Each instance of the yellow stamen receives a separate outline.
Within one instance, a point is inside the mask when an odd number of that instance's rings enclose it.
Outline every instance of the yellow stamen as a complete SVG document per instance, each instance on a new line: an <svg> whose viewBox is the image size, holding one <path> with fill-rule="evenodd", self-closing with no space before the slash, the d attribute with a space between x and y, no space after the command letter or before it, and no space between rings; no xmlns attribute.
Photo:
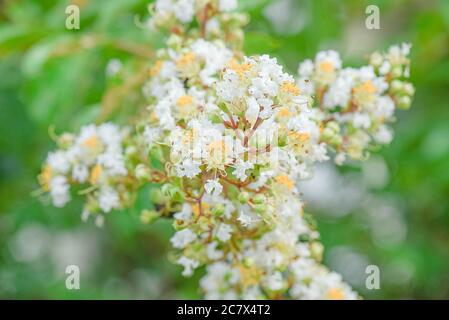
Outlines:
<svg viewBox="0 0 449 320"><path fill-rule="evenodd" d="M240 278L242 283L245 288L250 286L259 284L260 279L261 275L261 272L257 267L253 266L249 266L239 265L238 267L239 269L241 278Z"/></svg>
<svg viewBox="0 0 449 320"><path fill-rule="evenodd" d="M151 122L155 122L158 121L158 118L155 112L153 111L150 115L150 120Z"/></svg>
<svg viewBox="0 0 449 320"><path fill-rule="evenodd" d="M154 64L155 65L151 67L149 72L152 77L157 76L160 72L162 68L163 64L163 61L159 60Z"/></svg>
<svg viewBox="0 0 449 320"><path fill-rule="evenodd" d="M361 93L372 94L376 93L376 88L373 84L371 80L368 80L366 81L360 85L354 88L354 92L357 93Z"/></svg>
<svg viewBox="0 0 449 320"><path fill-rule="evenodd" d="M275 178L275 180L276 182L287 187L290 191L293 189L294 185L294 183L290 177L286 175L280 175Z"/></svg>
<svg viewBox="0 0 449 320"><path fill-rule="evenodd" d="M100 164L96 164L92 170L90 175L89 182L94 185L98 183L100 177L103 169L102 168Z"/></svg>
<svg viewBox="0 0 449 320"><path fill-rule="evenodd" d="M91 149L95 149L99 146L100 142L96 135L93 135L93 136L87 139L83 142L83 146L87 147Z"/></svg>
<svg viewBox="0 0 449 320"><path fill-rule="evenodd" d="M188 95L184 95L184 96L179 97L176 103L179 107L184 107L193 103L193 97Z"/></svg>
<svg viewBox="0 0 449 320"><path fill-rule="evenodd" d="M310 138L310 134L308 133L300 133L292 131L288 133L289 138L293 140L293 142L298 142L303 143L307 142Z"/></svg>
<svg viewBox="0 0 449 320"><path fill-rule="evenodd" d="M233 60L231 62L230 68L234 71L240 76L242 77L244 74L245 73L252 69L252 65L249 63L245 63L239 64L237 61Z"/></svg>
<svg viewBox="0 0 449 320"><path fill-rule="evenodd" d="M193 63L195 59L195 54L191 52L189 52L180 57L177 62L177 67L180 68L185 67L183 66L189 65Z"/></svg>
<svg viewBox="0 0 449 320"><path fill-rule="evenodd" d="M198 217L200 214L200 205L199 203L195 203L192 207L192 211L195 216ZM209 210L210 206L208 203L204 202L202 202L201 205L202 205L201 210L202 208L203 212L207 212Z"/></svg>
<svg viewBox="0 0 449 320"><path fill-rule="evenodd" d="M332 300L343 300L344 298L344 294L342 290L338 288L332 288L328 290L327 297Z"/></svg>
<svg viewBox="0 0 449 320"><path fill-rule="evenodd" d="M335 69L335 67L331 62L327 61L323 61L319 66L320 70L324 71L329 73L334 71Z"/></svg>
<svg viewBox="0 0 449 320"><path fill-rule="evenodd" d="M290 117L292 114L288 108L286 107L281 107L280 109L279 107L278 114L276 114L280 117Z"/></svg>
<svg viewBox="0 0 449 320"><path fill-rule="evenodd" d="M289 93L296 96L300 94L300 91L296 84L295 84L292 82L285 81L281 86L281 90L287 93Z"/></svg>
<svg viewBox="0 0 449 320"><path fill-rule="evenodd" d="M41 173L38 178L39 181L44 191L49 191L50 187L50 183L52 175L52 169L49 165L45 165Z"/></svg>

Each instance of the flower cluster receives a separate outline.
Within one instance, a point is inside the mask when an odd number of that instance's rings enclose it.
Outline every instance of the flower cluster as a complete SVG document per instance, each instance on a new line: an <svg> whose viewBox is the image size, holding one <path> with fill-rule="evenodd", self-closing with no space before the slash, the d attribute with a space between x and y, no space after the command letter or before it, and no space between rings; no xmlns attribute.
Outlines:
<svg viewBox="0 0 449 320"><path fill-rule="evenodd" d="M42 188L49 192L55 205L62 206L70 199L70 185L88 184L82 192L87 198L84 212L102 217L101 213L131 205L140 185L152 184L151 198L155 206L142 211L141 219L145 224L160 218L171 218L176 231L170 241L175 250L169 257L183 268L182 274L189 277L197 269L204 266L207 272L199 283L206 298L231 299L355 299L359 296L336 274L322 265L323 248L312 219L306 214L296 186L297 182L312 177L315 163L329 160L328 152L335 152L337 162L343 162L345 156L360 160L375 144L387 144L392 137L386 123L392 121L396 107L409 107L414 88L405 80L409 74L408 46L393 47L385 54L372 54L369 67L343 69L339 54L333 51L319 52L314 61L308 60L299 65L299 80L286 73L276 59L265 55L248 57L239 51L243 34L241 27L246 22L243 14L230 12L237 6L236 0L157 0L151 8L150 26L171 31L166 48L159 50L142 91L149 104L133 131L121 130L110 124L83 127L78 138L65 133L57 140L61 149L49 155L40 178Z"/></svg>
<svg viewBox="0 0 449 320"><path fill-rule="evenodd" d="M371 148L378 144L387 144L391 142L393 134L387 123L394 121L395 108L409 109L414 90L413 84L407 82L410 72L409 60L410 44L403 44L399 46L392 46L385 55L377 52L371 55L369 65L359 68L342 68L342 63L338 53L334 51L324 51L317 54L314 61L308 60L301 63L298 71L299 75L298 84L305 92L315 95L317 105L325 115L322 139L335 149L337 154L336 163L343 163L346 155L354 159L363 159Z"/></svg>
<svg viewBox="0 0 449 320"><path fill-rule="evenodd" d="M91 214L95 215L97 225L101 225L103 221L103 214L122 207L126 201L125 197L129 175L124 154L124 141L128 134L126 129L122 130L113 124L107 123L99 126L89 125L82 128L78 136L67 133L61 135L57 141L60 148L56 151L50 152L44 165L43 170L39 177L40 183L44 191L49 192L53 204L57 207L64 207L71 199L70 186L76 186L85 187L79 193L87 195L82 217L85 221Z"/></svg>

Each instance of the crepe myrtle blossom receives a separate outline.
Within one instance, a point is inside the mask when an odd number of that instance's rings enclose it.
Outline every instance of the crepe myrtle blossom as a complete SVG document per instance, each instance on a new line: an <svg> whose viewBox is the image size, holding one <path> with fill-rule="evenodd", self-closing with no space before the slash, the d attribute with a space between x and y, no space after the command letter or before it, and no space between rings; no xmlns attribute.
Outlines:
<svg viewBox="0 0 449 320"><path fill-rule="evenodd" d="M322 263L323 249L313 219L307 214L296 185L312 176L316 164L333 158L340 165L349 159L364 160L375 146L390 143L394 134L390 126L395 119L396 109L409 109L414 92L413 85L407 81L410 73L409 44L393 46L386 51L371 54L368 65L359 68L345 67L339 54L332 50L323 51L299 65L297 79L289 74L276 59L267 55L247 56L241 51L246 14L235 12L237 0L156 0L150 7L150 27L170 32L164 49L159 50L151 64L142 92L147 101L146 107L129 120L129 127L120 128L110 123L84 126L77 135L67 133L57 137L57 150L49 153L39 178L42 191L47 193L55 206L62 207L74 197L83 196L86 201L81 215L84 222L92 215L97 225L102 225L106 213L131 206L138 195L151 198L152 206L143 210L140 218L143 223L150 223L161 218L172 219L175 232L170 240L173 250L170 259L182 268L183 276L191 276L199 267L204 267L206 273L200 281L200 289L207 299L359 299L358 295L343 280L341 276L327 269Z"/></svg>
<svg viewBox="0 0 449 320"><path fill-rule="evenodd" d="M316 92L315 107L322 110L324 127L322 131L322 139L337 153L336 162L341 164L347 156L353 159L364 159L374 146L391 143L393 134L389 124L395 120L395 109L408 109L415 91L413 86L408 80L410 73L410 61L408 57L411 48L410 44L393 45L384 53L376 52L370 56L369 65L358 68L342 67L338 57L335 53L323 52L318 53L314 64L310 59L300 63L298 71L299 75L298 86ZM329 70L326 78L322 74L324 69Z"/></svg>

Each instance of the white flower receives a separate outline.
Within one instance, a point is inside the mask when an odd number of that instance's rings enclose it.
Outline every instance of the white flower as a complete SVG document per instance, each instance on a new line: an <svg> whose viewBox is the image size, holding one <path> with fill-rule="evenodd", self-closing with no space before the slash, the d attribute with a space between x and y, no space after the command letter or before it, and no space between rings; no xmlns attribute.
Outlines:
<svg viewBox="0 0 449 320"><path fill-rule="evenodd" d="M119 195L116 190L115 191L112 187L106 186L100 189L98 200L99 201L99 205L102 210L102 211L107 213L111 211L113 209L118 209L120 206L120 199Z"/></svg>
<svg viewBox="0 0 449 320"><path fill-rule="evenodd" d="M366 129L370 128L371 124L371 120L368 114L362 113L355 113L353 117L353 126L356 128Z"/></svg>
<svg viewBox="0 0 449 320"><path fill-rule="evenodd" d="M175 233L175 234L170 240L173 246L174 247L180 249L184 248L190 243L194 241L197 237L195 233L190 230L190 229L187 228L182 230Z"/></svg>
<svg viewBox="0 0 449 320"><path fill-rule="evenodd" d="M196 260L190 259L182 255L180 259L178 259L177 263L183 266L184 268L182 275L186 277L190 276L193 274L193 270L199 266L199 262Z"/></svg>
<svg viewBox="0 0 449 320"><path fill-rule="evenodd" d="M86 165L78 164L74 166L72 172L72 176L74 180L79 182L82 183L86 182L89 176L89 171L87 166Z"/></svg>
<svg viewBox="0 0 449 320"><path fill-rule="evenodd" d="M55 176L50 182L50 194L52 199L53 205L57 207L61 207L66 206L64 205L71 200L70 193L69 194L70 187L68 184L66 177L62 176Z"/></svg>
<svg viewBox="0 0 449 320"><path fill-rule="evenodd" d="M194 0L178 0L177 4L175 8L175 13L177 17L181 22L185 23L189 23L193 19L194 13Z"/></svg>
<svg viewBox="0 0 449 320"><path fill-rule="evenodd" d="M216 248L218 244L217 242L213 241L207 245L207 255L209 259L213 260L217 260L222 258L223 256L223 251L219 250Z"/></svg>
<svg viewBox="0 0 449 320"><path fill-rule="evenodd" d="M250 215L245 214L242 210L237 220L244 226L247 227L251 225L253 221Z"/></svg>
<svg viewBox="0 0 449 320"><path fill-rule="evenodd" d="M201 172L200 167L201 163L198 161L190 159L186 159L176 166L176 170L179 177L183 177L183 176L187 177L191 179L197 175Z"/></svg>
<svg viewBox="0 0 449 320"><path fill-rule="evenodd" d="M181 211L174 214L174 218L177 220L181 220L186 222L189 221L192 215L192 209L190 205L186 203L184 203Z"/></svg>
<svg viewBox="0 0 449 320"><path fill-rule="evenodd" d="M211 194L216 196L220 194L221 194L222 190L223 190L223 186L220 184L218 179L213 179L215 180L209 179L204 186L205 190L207 194Z"/></svg>
<svg viewBox="0 0 449 320"><path fill-rule="evenodd" d="M309 78L313 72L314 70L314 66L313 62L309 59L307 59L300 64L298 70L299 75L304 78Z"/></svg>
<svg viewBox="0 0 449 320"><path fill-rule="evenodd" d="M219 0L219 10L225 12L227 12L235 10L237 7L237 0Z"/></svg>
<svg viewBox="0 0 449 320"><path fill-rule="evenodd" d="M98 164L100 164L105 170L108 174L110 176L123 176L127 174L127 168L126 170L124 159L122 154L116 153L107 153L100 155L98 158Z"/></svg>
<svg viewBox="0 0 449 320"><path fill-rule="evenodd" d="M49 153L47 160L48 165L51 167L52 171L53 171L60 174L66 174L70 168L70 163L66 153L63 151L58 151Z"/></svg>
<svg viewBox="0 0 449 320"><path fill-rule="evenodd" d="M259 115L260 107L257 101L254 97L249 97L247 100L247 107L248 105L245 115L245 117L253 126L256 121Z"/></svg>
<svg viewBox="0 0 449 320"><path fill-rule="evenodd" d="M374 134L374 138L378 143L383 144L390 144L393 138L393 134L391 130L386 126L384 125L380 125L376 133Z"/></svg>
<svg viewBox="0 0 449 320"><path fill-rule="evenodd" d="M244 160L239 159L235 165L235 169L233 172L233 173L236 177L242 181L245 181L247 178L246 170L252 169L255 167L254 166L251 162L247 161L242 161Z"/></svg>
<svg viewBox="0 0 449 320"><path fill-rule="evenodd" d="M275 291L280 290L284 287L284 280L283 282L282 274L279 272L274 272L276 273L272 274L265 278L266 283L268 288L271 290Z"/></svg>
<svg viewBox="0 0 449 320"><path fill-rule="evenodd" d="M230 225L223 223L221 223L216 232L216 235L219 240L223 242L225 242L229 240L231 238L232 228Z"/></svg>

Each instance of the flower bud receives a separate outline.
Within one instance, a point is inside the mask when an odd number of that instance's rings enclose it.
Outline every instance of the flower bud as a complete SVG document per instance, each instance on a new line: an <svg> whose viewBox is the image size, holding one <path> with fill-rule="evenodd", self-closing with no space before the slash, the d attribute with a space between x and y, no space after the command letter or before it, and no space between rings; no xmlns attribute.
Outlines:
<svg viewBox="0 0 449 320"><path fill-rule="evenodd" d="M391 72L393 78L398 78L402 76L402 70L401 66L397 66L393 68Z"/></svg>
<svg viewBox="0 0 449 320"><path fill-rule="evenodd" d="M163 193L162 193L161 189L157 188L152 188L149 192L149 196L150 200L152 203L160 205L165 203L167 200Z"/></svg>
<svg viewBox="0 0 449 320"><path fill-rule="evenodd" d="M153 210L143 210L141 213L140 218L141 222L145 224L149 224L152 223L157 220L160 216L160 215L157 211Z"/></svg>
<svg viewBox="0 0 449 320"><path fill-rule="evenodd" d="M401 96L398 100L398 107L405 110L409 109L411 105L411 98L408 96Z"/></svg>
<svg viewBox="0 0 449 320"><path fill-rule="evenodd" d="M391 83L390 87L392 92L395 93L396 93L402 90L403 89L403 85L402 81L398 80L393 80Z"/></svg>
<svg viewBox="0 0 449 320"><path fill-rule="evenodd" d="M310 248L312 257L319 262L321 262L323 257L324 249L323 245L321 243L317 242L312 242Z"/></svg>
<svg viewBox="0 0 449 320"><path fill-rule="evenodd" d="M238 200L241 204L245 204L249 202L250 196L248 192L241 192L238 196Z"/></svg>
<svg viewBox="0 0 449 320"><path fill-rule="evenodd" d="M415 92L415 90L414 86L410 83L406 83L403 88L405 93L409 96L413 96Z"/></svg>
<svg viewBox="0 0 449 320"><path fill-rule="evenodd" d="M135 174L136 178L142 181L149 180L151 176L151 171L147 166L143 164L138 164L135 170Z"/></svg>
<svg viewBox="0 0 449 320"><path fill-rule="evenodd" d="M225 211L225 208L223 204L218 204L212 209L212 213L216 216L218 217L223 215Z"/></svg>
<svg viewBox="0 0 449 320"><path fill-rule="evenodd" d="M254 196L253 200L254 204L264 204L266 201L266 197L262 194L258 194Z"/></svg>
<svg viewBox="0 0 449 320"><path fill-rule="evenodd" d="M256 204L255 206L254 204L254 209L257 213L261 214L265 212L267 208L265 204Z"/></svg>

